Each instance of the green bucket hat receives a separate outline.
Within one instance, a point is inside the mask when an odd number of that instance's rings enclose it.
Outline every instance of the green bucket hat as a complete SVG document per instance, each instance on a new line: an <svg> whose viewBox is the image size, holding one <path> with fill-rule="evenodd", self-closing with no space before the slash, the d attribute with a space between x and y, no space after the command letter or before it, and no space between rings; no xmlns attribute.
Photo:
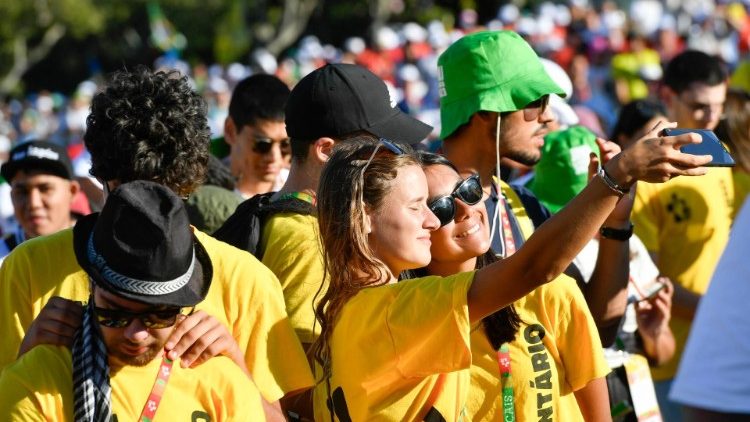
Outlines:
<svg viewBox="0 0 750 422"><path fill-rule="evenodd" d="M529 44L513 31L489 31L474 33L463 37L451 45L438 59L441 123L441 138L445 139L459 127L469 121L470 117L478 111L510 112L518 110L546 95L554 93L565 97L564 92L548 75L538 57Z"/></svg>
<svg viewBox="0 0 750 422"><path fill-rule="evenodd" d="M541 159L534 168L534 177L527 186L548 209L554 213L558 212L562 208L588 184L588 167L591 151L599 157L600 153L595 134L582 126L574 126L567 129L550 133L545 138Z"/></svg>

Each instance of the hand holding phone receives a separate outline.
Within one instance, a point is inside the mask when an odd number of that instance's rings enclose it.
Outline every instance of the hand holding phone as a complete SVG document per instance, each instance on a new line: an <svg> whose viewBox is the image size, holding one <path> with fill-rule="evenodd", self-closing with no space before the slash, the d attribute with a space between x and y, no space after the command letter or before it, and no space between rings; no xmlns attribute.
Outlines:
<svg viewBox="0 0 750 422"><path fill-rule="evenodd" d="M667 128L662 131L664 136L675 136L687 133L696 133L700 135L702 139L702 143L683 145L680 149L681 152L694 155L712 155L712 161L705 165L708 167L732 167L736 164L734 160L713 131L704 129L685 129L677 128L673 129Z"/></svg>
<svg viewBox="0 0 750 422"><path fill-rule="evenodd" d="M627 302L630 303L636 303L653 299L659 292L666 287L666 283L662 282L655 278L653 281L646 284L634 284L634 291L629 294Z"/></svg>

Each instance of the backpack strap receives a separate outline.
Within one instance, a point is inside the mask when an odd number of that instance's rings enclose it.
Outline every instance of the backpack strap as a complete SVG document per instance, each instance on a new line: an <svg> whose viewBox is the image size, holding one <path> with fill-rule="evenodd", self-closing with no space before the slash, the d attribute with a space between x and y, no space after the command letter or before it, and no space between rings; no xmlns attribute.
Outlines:
<svg viewBox="0 0 750 422"><path fill-rule="evenodd" d="M231 216L226 220L222 226L213 233L213 237L247 251L261 259L263 254L260 249L262 230L268 218L274 214L282 212L291 212L308 215L315 214L315 209L310 203L296 198L289 198L273 201L271 199L275 192L271 192L263 194L256 195L242 202Z"/></svg>

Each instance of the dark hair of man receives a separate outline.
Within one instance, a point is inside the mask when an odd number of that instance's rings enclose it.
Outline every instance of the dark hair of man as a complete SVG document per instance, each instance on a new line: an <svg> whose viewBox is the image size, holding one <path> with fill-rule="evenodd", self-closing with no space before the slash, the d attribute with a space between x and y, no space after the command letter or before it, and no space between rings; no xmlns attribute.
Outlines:
<svg viewBox="0 0 750 422"><path fill-rule="evenodd" d="M692 84L697 82L710 86L715 86L725 82L727 78L727 74L725 69L719 58L712 56L700 51L692 50L688 50L674 57L667 65L664 74L663 83L676 93L680 94Z"/></svg>
<svg viewBox="0 0 750 422"><path fill-rule="evenodd" d="M284 121L284 115L285 105L291 90L285 83L275 76L266 74L256 74L244 79L237 84L233 91L229 107L229 114L239 132L244 125L255 125L259 120Z"/></svg>
<svg viewBox="0 0 750 422"><path fill-rule="evenodd" d="M621 108L617 121L611 132L610 138L615 142L619 143L618 138L621 135L630 138L647 123L655 117L660 116L666 116L666 112L660 102L648 99L639 99L630 102Z"/></svg>
<svg viewBox="0 0 750 422"><path fill-rule="evenodd" d="M314 143L317 139L312 140L291 138L290 140L291 150L291 159L300 163L303 163L307 157L310 145ZM361 137L363 137L377 141L377 136L371 134L365 130L360 130L339 136L331 136L331 138L338 142L350 140Z"/></svg>
<svg viewBox="0 0 750 422"><path fill-rule="evenodd" d="M180 196L187 196L201 184L205 176L209 152L210 131L207 122L205 101L192 90L186 78L176 71L162 72L153 72L141 65L133 71L119 71L112 74L105 90L94 96L88 118L84 142L92 157L91 174L101 180L106 181L116 180L122 183L138 180L148 180L163 184Z"/></svg>
<svg viewBox="0 0 750 422"><path fill-rule="evenodd" d="M521 320L513 304L511 304L486 317L482 320L485 333L493 347L498 350L503 343L509 342L513 341L520 326ZM460 173L453 163L441 155L422 151L418 151L414 153L422 166L424 168L434 165L443 165L449 167L457 173ZM489 249L486 253L478 257L475 265L475 269L480 269L499 260L490 249ZM426 268L422 268L409 272L405 272L402 277L407 278L422 277L428 275Z"/></svg>

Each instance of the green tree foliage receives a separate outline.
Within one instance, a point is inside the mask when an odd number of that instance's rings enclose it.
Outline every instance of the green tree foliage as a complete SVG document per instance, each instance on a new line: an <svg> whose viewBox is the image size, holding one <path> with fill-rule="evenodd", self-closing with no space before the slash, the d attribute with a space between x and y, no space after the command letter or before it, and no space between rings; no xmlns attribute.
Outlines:
<svg viewBox="0 0 750 422"><path fill-rule="evenodd" d="M79 38L102 30L105 24L107 7L101 7L105 1L87 0L0 0L0 15L3 21L0 27L0 94L5 94L17 88L21 77L29 68L43 59L60 39L67 36Z"/></svg>

